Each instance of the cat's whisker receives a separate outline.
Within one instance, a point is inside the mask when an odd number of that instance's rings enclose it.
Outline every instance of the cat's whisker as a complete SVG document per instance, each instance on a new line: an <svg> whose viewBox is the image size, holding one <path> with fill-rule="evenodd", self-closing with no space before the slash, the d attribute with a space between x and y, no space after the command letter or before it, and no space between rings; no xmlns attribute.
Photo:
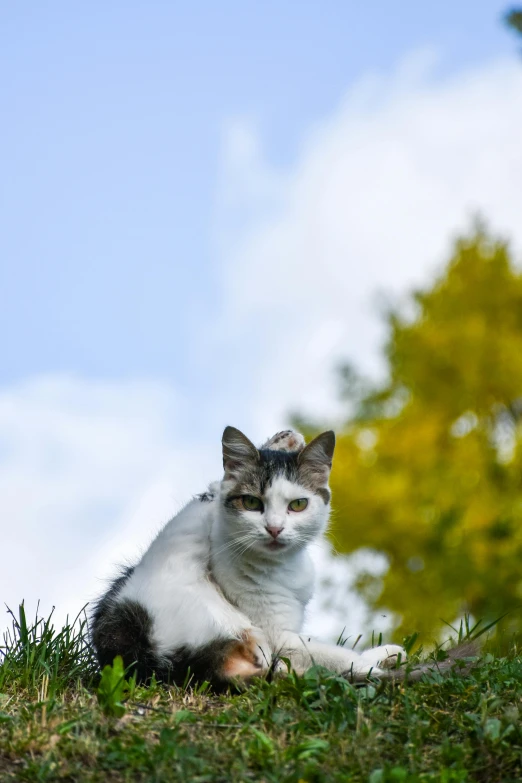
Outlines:
<svg viewBox="0 0 522 783"><path fill-rule="evenodd" d="M308 544L319 547L321 545L317 542L315 542L311 536L304 534L298 534L294 536L293 541L300 544L304 544L308 545Z"/></svg>
<svg viewBox="0 0 522 783"><path fill-rule="evenodd" d="M250 549L254 546L257 541L257 538L252 536L249 539L241 550L237 552L233 553L233 562L237 561L240 558Z"/></svg>
<svg viewBox="0 0 522 783"><path fill-rule="evenodd" d="M243 535L244 536L237 537L227 542L221 547L212 553L214 557L215 556L229 549L236 547L243 542L251 537L251 532L248 533Z"/></svg>
<svg viewBox="0 0 522 783"><path fill-rule="evenodd" d="M242 549L232 554L231 563L235 563L241 559L248 550L252 548L253 542L248 542Z"/></svg>

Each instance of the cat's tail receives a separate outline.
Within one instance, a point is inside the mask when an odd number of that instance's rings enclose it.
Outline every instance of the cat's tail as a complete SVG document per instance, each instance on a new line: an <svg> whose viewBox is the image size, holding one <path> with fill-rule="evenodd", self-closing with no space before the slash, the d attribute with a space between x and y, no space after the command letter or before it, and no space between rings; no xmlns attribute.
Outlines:
<svg viewBox="0 0 522 783"><path fill-rule="evenodd" d="M388 659L386 669L373 670L368 673L347 671L344 676L353 683L367 683L373 681L393 683L411 683L418 682L426 676L436 674L444 676L451 674L459 676L466 676L477 664L477 657L480 651L477 641L468 641L444 652L446 656L443 660L435 661L435 660L413 665L406 661L402 663L396 659L395 661Z"/></svg>

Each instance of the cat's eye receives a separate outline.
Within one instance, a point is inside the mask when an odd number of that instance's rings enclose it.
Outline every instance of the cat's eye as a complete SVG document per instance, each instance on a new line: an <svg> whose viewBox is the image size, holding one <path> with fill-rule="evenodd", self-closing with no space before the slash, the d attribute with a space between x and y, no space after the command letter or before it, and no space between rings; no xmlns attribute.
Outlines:
<svg viewBox="0 0 522 783"><path fill-rule="evenodd" d="M289 503L288 508L293 511L298 512L303 511L308 505L308 499L304 498L294 500Z"/></svg>
<svg viewBox="0 0 522 783"><path fill-rule="evenodd" d="M263 504L260 498L250 495L245 495L241 498L243 506L245 510L254 511L263 511Z"/></svg>

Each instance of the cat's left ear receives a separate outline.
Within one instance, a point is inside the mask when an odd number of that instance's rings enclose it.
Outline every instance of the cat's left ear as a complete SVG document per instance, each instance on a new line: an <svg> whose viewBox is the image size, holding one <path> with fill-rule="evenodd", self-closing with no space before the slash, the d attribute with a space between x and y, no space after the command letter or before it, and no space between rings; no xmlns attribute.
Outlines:
<svg viewBox="0 0 522 783"><path fill-rule="evenodd" d="M335 445L335 435L333 431L326 431L318 436L313 440L303 449L298 458L299 470L308 485L325 486L328 482L329 475L330 473Z"/></svg>
<svg viewBox="0 0 522 783"><path fill-rule="evenodd" d="M236 477L239 472L246 467L257 463L259 459L259 452L249 439L239 430L228 425L224 430L222 438L224 475L225 480Z"/></svg>

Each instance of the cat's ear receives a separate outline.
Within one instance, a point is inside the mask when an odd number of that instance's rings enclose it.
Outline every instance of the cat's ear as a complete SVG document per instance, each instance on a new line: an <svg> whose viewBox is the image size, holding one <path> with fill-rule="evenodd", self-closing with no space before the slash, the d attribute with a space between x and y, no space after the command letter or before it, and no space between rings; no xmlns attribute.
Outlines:
<svg viewBox="0 0 522 783"><path fill-rule="evenodd" d="M259 452L249 439L240 431L233 427L229 426L224 429L222 438L223 456L223 463L225 474L225 480L235 477L243 467L257 463L259 459Z"/></svg>
<svg viewBox="0 0 522 783"><path fill-rule="evenodd" d="M327 431L319 435L306 446L300 453L298 458L299 470L307 484L321 486L325 486L328 482L329 474L332 466L332 462L335 445L335 435L333 431Z"/></svg>

